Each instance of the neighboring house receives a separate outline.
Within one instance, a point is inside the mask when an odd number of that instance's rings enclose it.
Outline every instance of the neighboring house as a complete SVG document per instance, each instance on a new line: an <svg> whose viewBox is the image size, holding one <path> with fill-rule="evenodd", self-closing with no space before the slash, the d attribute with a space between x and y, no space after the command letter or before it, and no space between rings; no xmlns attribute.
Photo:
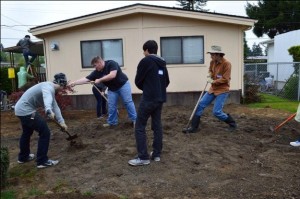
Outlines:
<svg viewBox="0 0 300 199"><path fill-rule="evenodd" d="M289 55L288 49L293 46L295 46L300 45L300 30L295 30L289 32L277 35L274 37L275 38L259 43L267 46L267 54L268 58L267 60L268 64L267 71L271 74L269 75L274 76L274 79L278 81L278 88L281 89L294 71L294 68L292 64L286 62L293 62L293 59L292 55Z"/></svg>
<svg viewBox="0 0 300 199"><path fill-rule="evenodd" d="M159 47L158 54L166 59L171 82L168 88L168 105L189 104L195 104L200 92L204 89L210 61L210 55L206 53L212 45L220 45L226 53L226 57L232 64L231 93L229 103L240 103L240 97L243 86L243 37L244 31L252 27L255 21L246 17L197 11L190 11L181 9L141 4L132 5L79 17L31 28L29 32L44 41L44 50L47 69L47 77L51 80L55 73L60 72L66 73L69 80L74 80L86 76L94 69L90 64L92 57L99 55L106 59L112 59L118 62L125 74L129 77L135 102L141 91L134 85L134 80L138 63L143 56L142 45L149 39L157 40ZM93 108L92 86L88 84L74 87L77 92L73 96L76 108Z"/></svg>

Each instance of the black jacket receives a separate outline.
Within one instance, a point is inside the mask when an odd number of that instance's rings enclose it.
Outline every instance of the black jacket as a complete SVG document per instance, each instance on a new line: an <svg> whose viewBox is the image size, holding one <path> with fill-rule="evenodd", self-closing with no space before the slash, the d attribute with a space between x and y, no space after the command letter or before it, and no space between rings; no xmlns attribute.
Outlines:
<svg viewBox="0 0 300 199"><path fill-rule="evenodd" d="M143 90L142 100L148 101L161 102L166 102L166 89L170 82L169 79L168 71L166 67L166 63L163 58L153 54L152 54L143 58L138 65L135 79L135 83L137 87L141 90Z"/></svg>

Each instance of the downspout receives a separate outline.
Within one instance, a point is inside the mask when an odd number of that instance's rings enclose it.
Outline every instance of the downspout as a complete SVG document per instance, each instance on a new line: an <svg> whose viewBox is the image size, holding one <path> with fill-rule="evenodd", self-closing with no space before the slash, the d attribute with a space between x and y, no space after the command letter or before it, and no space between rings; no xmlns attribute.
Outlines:
<svg viewBox="0 0 300 199"><path fill-rule="evenodd" d="M46 51L46 43L44 37L43 39L43 44L44 58L45 63L46 67L45 69L46 73L46 80L48 80L48 62L47 64L48 60L46 54L47 56Z"/></svg>

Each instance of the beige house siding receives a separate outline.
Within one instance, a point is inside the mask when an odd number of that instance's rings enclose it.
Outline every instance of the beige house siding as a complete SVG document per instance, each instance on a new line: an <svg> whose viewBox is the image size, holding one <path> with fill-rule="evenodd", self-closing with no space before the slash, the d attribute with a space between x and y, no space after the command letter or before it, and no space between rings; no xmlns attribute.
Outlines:
<svg viewBox="0 0 300 199"><path fill-rule="evenodd" d="M204 64L193 64L167 65L171 82L167 90L170 93L193 92L198 92L204 89L210 60L210 55L205 53L209 50L211 45L220 45L226 53L225 57L232 62L232 70L231 91L239 91L242 89L243 73L243 32L254 24L253 20L235 17L222 16L209 14L204 14L200 12L172 11L169 9L138 5L116 11L106 12L98 15L85 17L81 20L75 19L68 22L62 22L55 25L51 24L47 26L39 27L30 31L36 36L44 39L44 46L47 68L48 79L51 80L55 73L60 72L66 73L69 80L74 80L88 75L94 69L83 69L81 65L81 56L80 41L114 39L122 39L123 43L123 50L124 66L122 70L128 77L132 87L132 94L138 94L142 92L134 85L134 80L138 63L143 56L142 46L144 42L150 39L156 40L159 46L158 53L160 55L160 37L185 36L204 36ZM93 91L91 85L75 86L76 95L91 95ZM54 51L50 49L50 44L54 42L58 44L60 50Z"/></svg>

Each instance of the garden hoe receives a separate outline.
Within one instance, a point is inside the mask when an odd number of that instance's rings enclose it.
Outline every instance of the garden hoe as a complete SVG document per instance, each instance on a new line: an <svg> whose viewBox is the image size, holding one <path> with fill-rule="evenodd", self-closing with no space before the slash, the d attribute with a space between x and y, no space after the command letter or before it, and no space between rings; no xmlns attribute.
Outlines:
<svg viewBox="0 0 300 199"><path fill-rule="evenodd" d="M208 81L205 86L203 91L202 91L200 96L192 113L187 124L186 128L183 129L182 132L187 132L187 130L189 127L192 119L199 104L201 99L202 99L202 97L205 92L206 88L208 84Z"/></svg>
<svg viewBox="0 0 300 199"><path fill-rule="evenodd" d="M295 113L291 115L287 118L287 119L275 127L274 128L271 126L270 125L270 130L273 132L275 132L289 121L293 119L296 115L296 113Z"/></svg>
<svg viewBox="0 0 300 199"><path fill-rule="evenodd" d="M54 119L52 119L55 123L56 125L60 127L61 131L66 133L66 134L69 136L65 139L71 142L70 143L71 146L75 144L76 143L75 139L79 137L78 136L77 134L73 135L72 135L59 124L59 122Z"/></svg>

